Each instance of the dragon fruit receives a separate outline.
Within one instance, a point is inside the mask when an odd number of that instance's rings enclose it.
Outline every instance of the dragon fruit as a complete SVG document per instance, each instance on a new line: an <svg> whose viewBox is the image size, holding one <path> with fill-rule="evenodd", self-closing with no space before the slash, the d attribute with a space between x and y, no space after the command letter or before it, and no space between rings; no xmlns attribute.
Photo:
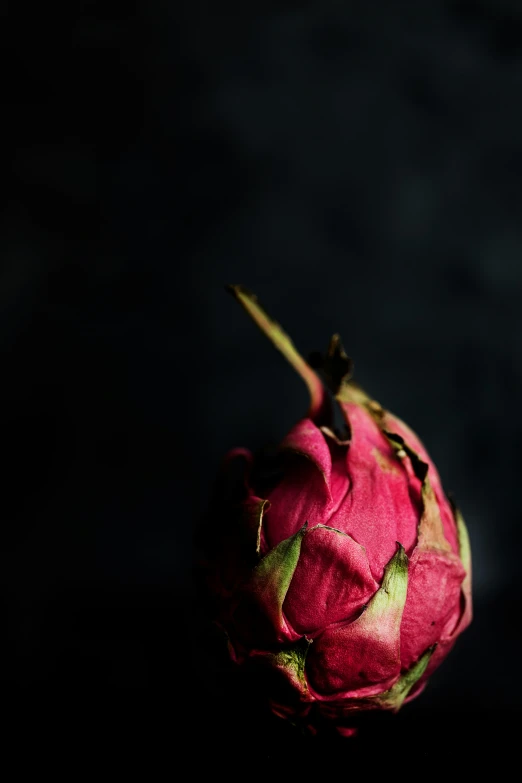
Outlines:
<svg viewBox="0 0 522 783"><path fill-rule="evenodd" d="M318 725L332 727L346 737L355 733L356 716L372 710L398 711L404 703L417 696L472 619L470 543L462 515L445 494L436 468L415 432L352 382L352 364L335 334L324 358L307 363L284 332L262 309L255 296L239 285L228 289L305 380L310 393L310 410L287 434L274 454L254 455L245 448L235 449L225 458L226 468L241 465L240 488L226 510L228 522L209 565L209 583L214 601L216 623L221 627L232 660L240 667L259 674L259 683L274 713L316 733ZM334 428L334 406L341 410L345 431Z"/></svg>

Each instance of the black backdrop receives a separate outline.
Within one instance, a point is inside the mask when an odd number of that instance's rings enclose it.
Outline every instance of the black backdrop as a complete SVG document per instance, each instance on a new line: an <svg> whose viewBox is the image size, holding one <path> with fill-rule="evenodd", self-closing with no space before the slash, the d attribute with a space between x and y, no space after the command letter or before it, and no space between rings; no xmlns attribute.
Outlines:
<svg viewBox="0 0 522 783"><path fill-rule="evenodd" d="M453 754L467 753L466 742L501 743L518 724L522 698L517 676L520 645L520 513L522 350L522 10L515 1L291 2L83 2L57 11L4 2L0 37L3 59L0 244L0 324L2 340L2 470L0 573L2 707L15 734L71 731L96 738L101 728L125 727L126 737L154 737L160 748L175 745L183 726L197 747L214 748L198 762L225 765L232 747L249 747L258 766L305 752L305 745L231 689L219 663L198 642L201 617L192 604L192 534L205 508L220 457L229 447L280 439L305 408L306 389L223 289L227 282L247 284L290 333L303 353L324 347L337 330L354 361L356 379L419 432L465 515L473 548L475 620L421 697L374 731L400 745L405 735L429 757L449 736ZM367 735L348 752L363 753L372 745Z"/></svg>

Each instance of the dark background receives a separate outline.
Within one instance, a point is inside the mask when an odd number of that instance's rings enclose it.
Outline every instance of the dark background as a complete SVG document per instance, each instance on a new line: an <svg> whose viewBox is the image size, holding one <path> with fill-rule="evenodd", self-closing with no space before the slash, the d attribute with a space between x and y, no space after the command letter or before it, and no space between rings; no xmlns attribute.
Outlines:
<svg viewBox="0 0 522 783"><path fill-rule="evenodd" d="M111 2L73 2L59 13L18 3L3 3L0 36L3 57L0 239L1 423L2 468L0 574L2 708L14 736L86 737L95 745L119 732L130 755L148 739L178 755L182 730L191 738L199 765L227 767L231 748L249 748L258 769L288 758L305 766L325 752L363 756L388 739L437 763L437 748L449 746L456 755L504 747L520 719L520 622L522 315L522 7L513 0L332 2ZM226 283L245 283L288 331L301 351L322 350L337 330L355 363L355 379L419 432L466 517L473 550L475 619L421 697L350 746L303 743L235 691L210 650L193 644L201 617L192 603L192 536L205 509L220 458L229 447L279 440L306 408L306 389L223 289Z"/></svg>

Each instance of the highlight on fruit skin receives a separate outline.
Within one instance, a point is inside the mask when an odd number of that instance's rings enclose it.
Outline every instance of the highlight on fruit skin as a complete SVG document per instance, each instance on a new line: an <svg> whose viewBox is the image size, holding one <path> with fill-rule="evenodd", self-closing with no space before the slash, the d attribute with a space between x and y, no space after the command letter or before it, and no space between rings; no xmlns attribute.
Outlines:
<svg viewBox="0 0 522 783"><path fill-rule="evenodd" d="M220 511L227 523L217 532L207 571L215 621L220 629L233 662L257 677L274 713L314 733L322 726L333 727L344 736L353 735L355 716L374 710L396 711L421 692L433 671L440 665L472 618L470 542L461 513L446 497L436 468L416 433L351 381L352 364L336 334L315 370L299 353L281 327L266 314L254 295L236 284L227 288L305 381L310 393L310 409L286 434L274 455L254 455L246 448L234 449L224 460L224 472L239 467L241 479L234 495ZM346 427L344 433L334 429L332 407L340 407Z"/></svg>

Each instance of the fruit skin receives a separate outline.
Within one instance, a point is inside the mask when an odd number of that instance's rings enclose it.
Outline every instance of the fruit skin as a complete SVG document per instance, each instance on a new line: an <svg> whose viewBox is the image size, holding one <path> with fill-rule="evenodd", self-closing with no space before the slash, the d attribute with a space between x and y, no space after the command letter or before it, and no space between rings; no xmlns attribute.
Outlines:
<svg viewBox="0 0 522 783"><path fill-rule="evenodd" d="M227 518L226 529L220 531L208 569L210 591L214 601L216 622L224 633L233 662L259 674L260 687L266 690L273 712L315 732L318 726L333 725L344 737L353 735L353 715L373 710L396 710L419 693L472 619L470 544L461 513L445 496L439 475L423 444L404 422L385 410L350 379L351 363L335 335L322 364L323 376L343 414L347 430L343 435L332 430L328 396L319 375L302 359L287 336L262 310L255 297L238 285L231 292L307 382L311 399L309 414L295 424L270 459L255 457L246 449L233 450L225 460L224 473L238 464L244 467L239 489L219 512ZM267 465L276 475L267 476Z"/></svg>

